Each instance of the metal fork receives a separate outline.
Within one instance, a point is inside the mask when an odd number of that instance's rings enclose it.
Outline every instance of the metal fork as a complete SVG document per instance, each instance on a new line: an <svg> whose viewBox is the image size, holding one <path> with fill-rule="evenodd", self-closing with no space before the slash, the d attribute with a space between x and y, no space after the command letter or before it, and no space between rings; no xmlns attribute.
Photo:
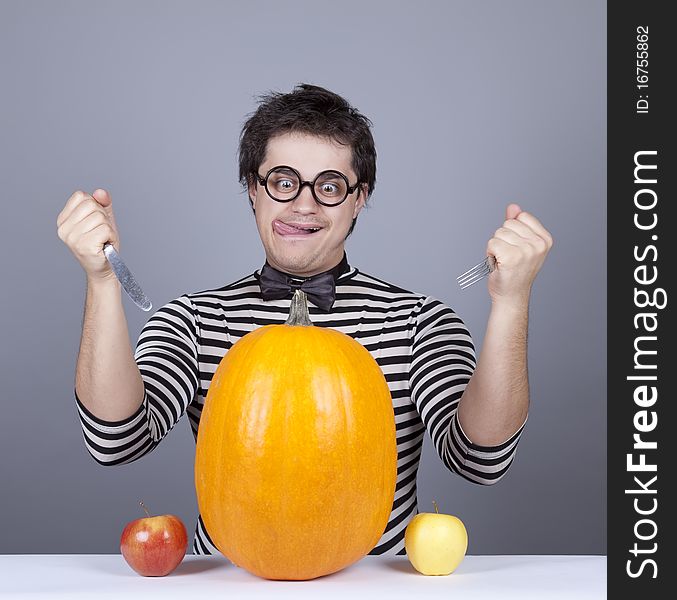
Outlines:
<svg viewBox="0 0 677 600"><path fill-rule="evenodd" d="M487 256L484 260L473 267L464 273L457 277L457 281L461 288L464 289L472 285L494 271L496 267L495 257L491 256Z"/></svg>

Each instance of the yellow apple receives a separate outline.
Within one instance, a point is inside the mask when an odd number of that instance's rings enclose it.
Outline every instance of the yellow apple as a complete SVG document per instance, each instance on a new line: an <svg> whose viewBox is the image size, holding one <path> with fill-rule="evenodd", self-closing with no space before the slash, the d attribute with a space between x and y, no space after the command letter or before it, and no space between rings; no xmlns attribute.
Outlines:
<svg viewBox="0 0 677 600"><path fill-rule="evenodd" d="M414 516L407 526L405 532L405 548L408 558L415 569L425 575L448 575L454 571L464 558L468 543L467 531L463 523L458 517L447 514L440 514L436 503L433 499L436 513L420 513Z"/></svg>

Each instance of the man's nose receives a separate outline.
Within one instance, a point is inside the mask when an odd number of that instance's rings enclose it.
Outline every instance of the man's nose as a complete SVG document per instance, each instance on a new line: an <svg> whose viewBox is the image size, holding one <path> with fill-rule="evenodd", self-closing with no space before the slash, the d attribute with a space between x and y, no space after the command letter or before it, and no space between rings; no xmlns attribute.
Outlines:
<svg viewBox="0 0 677 600"><path fill-rule="evenodd" d="M294 210L302 212L316 212L318 204L313 196L311 184L306 184L302 186L299 194L293 202L293 206Z"/></svg>

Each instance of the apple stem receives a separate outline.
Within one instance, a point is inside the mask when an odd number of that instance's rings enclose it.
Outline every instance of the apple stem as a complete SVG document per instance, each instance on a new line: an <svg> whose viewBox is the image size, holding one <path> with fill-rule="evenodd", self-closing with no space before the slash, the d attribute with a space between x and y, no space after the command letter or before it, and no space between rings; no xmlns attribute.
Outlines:
<svg viewBox="0 0 677 600"><path fill-rule="evenodd" d="M438 506L435 500L434 499L432 500L436 513L439 514Z"/></svg>
<svg viewBox="0 0 677 600"><path fill-rule="evenodd" d="M146 507L143 502L144 501L140 501L140 503L139 503L145 512L148 517L150 517L151 516L148 511Z"/></svg>

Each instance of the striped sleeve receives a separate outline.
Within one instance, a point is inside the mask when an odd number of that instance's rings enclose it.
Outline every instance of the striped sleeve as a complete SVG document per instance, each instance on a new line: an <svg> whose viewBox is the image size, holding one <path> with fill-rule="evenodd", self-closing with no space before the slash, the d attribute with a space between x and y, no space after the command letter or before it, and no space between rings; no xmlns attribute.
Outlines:
<svg viewBox="0 0 677 600"><path fill-rule="evenodd" d="M130 463L151 452L179 420L196 394L198 389L197 326L194 308L189 298L183 296L159 308L147 322L140 333L135 352L135 359L140 371L144 386L144 399L136 413L121 421L105 421L94 416L75 395L86 448L95 460L104 466Z"/></svg>
<svg viewBox="0 0 677 600"><path fill-rule="evenodd" d="M454 311L435 298L427 297L423 304L419 315L413 344L410 376L411 396L438 454L447 468L472 482L484 485L490 485L500 480L511 465L525 424L508 440L498 446L481 446L471 442L461 428L457 418L458 403L476 367L476 356L473 342L467 327Z"/></svg>

